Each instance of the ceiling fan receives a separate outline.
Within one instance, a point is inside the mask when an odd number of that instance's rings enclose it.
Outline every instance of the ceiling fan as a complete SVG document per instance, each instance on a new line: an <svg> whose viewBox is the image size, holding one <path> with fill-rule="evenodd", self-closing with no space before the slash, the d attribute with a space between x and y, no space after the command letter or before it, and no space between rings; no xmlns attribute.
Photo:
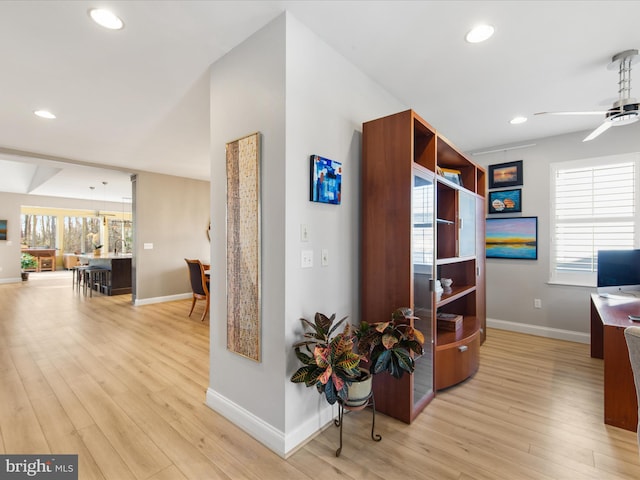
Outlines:
<svg viewBox="0 0 640 480"><path fill-rule="evenodd" d="M619 73L618 90L619 96L618 100L613 104L612 108L605 111L547 112L539 112L534 114L537 115L549 114L554 115L605 115L605 121L599 126L584 139L583 142L589 141L594 139L613 126L619 126L634 123L640 119L639 103L636 99L631 97L631 66L638 61L638 49L631 49L619 53L613 56L608 68L613 69L618 68Z"/></svg>

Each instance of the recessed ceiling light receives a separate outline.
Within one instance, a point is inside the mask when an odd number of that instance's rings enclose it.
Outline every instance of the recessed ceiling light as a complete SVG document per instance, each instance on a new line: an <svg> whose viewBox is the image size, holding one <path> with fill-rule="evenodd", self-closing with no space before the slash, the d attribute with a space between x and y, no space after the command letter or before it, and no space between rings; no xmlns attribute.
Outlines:
<svg viewBox="0 0 640 480"><path fill-rule="evenodd" d="M521 124L526 122L527 120L527 118L523 116L517 116L510 120L510 124Z"/></svg>
<svg viewBox="0 0 640 480"><path fill-rule="evenodd" d="M465 38L467 42L472 43L479 43L484 41L490 38L493 34L495 30L493 26L489 25L478 25L468 32Z"/></svg>
<svg viewBox="0 0 640 480"><path fill-rule="evenodd" d="M124 28L124 24L122 20L112 12L106 9L96 8L94 9L90 9L88 13L92 20L101 26L108 29L114 30L118 30Z"/></svg>
<svg viewBox="0 0 640 480"><path fill-rule="evenodd" d="M36 116L47 119L56 119L56 115L55 115L49 111L45 110L37 110L33 112Z"/></svg>

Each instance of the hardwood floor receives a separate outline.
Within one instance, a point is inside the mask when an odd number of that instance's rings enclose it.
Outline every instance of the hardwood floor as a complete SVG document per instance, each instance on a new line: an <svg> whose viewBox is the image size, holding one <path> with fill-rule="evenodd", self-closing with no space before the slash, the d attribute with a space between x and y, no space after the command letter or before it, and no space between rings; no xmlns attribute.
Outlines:
<svg viewBox="0 0 640 480"><path fill-rule="evenodd" d="M335 458L339 432L332 425L284 461L203 404L208 381L208 321L201 323L197 312L189 319L190 300L137 307L130 306L129 296L84 298L71 288L71 277L57 274L32 275L27 283L0 285L0 453L78 453L80 479L208 480L213 479L476 479L640 479L640 459L634 433L603 425L602 399L603 361L589 358L589 346L493 330L481 350L480 372L464 384L440 393L410 427L381 414L376 417L376 431L383 436L381 443L370 441L371 412L353 412L345 416L342 457Z"/></svg>

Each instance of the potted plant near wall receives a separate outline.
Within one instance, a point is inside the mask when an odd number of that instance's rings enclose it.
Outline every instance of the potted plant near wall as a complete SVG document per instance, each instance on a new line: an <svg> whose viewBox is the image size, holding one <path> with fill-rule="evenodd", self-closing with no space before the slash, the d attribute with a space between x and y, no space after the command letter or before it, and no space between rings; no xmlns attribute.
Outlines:
<svg viewBox="0 0 640 480"><path fill-rule="evenodd" d="M37 269L38 262L36 257L28 253L21 253L21 275L22 281L28 280L29 276L29 271Z"/></svg>
<svg viewBox="0 0 640 480"><path fill-rule="evenodd" d="M410 321L415 318L410 308L398 308L393 312L389 321L370 324L363 320L355 333L358 341L358 350L363 360L369 364L373 374L388 372L395 378L401 378L405 372L411 374L415 369L415 361L410 352L420 356L423 352L424 336L419 330L412 327Z"/></svg>
<svg viewBox="0 0 640 480"><path fill-rule="evenodd" d="M413 373L416 364L410 353L422 354L423 334L409 324L413 316L409 308L400 308L393 312L390 321L371 324L363 321L358 329L352 329L348 322L341 333L337 329L344 323L347 317L343 318L334 325L335 313L330 318L321 313L315 313L314 322L301 318L305 329L304 340L293 345L297 358L304 364L290 377L293 383L304 383L308 387L315 386L319 393L324 393L327 401L332 405L339 399L345 404L352 407L366 404L370 396L372 379L371 375L386 371L396 378L401 378L404 373ZM363 360L370 367L371 371L362 366Z"/></svg>
<svg viewBox="0 0 640 480"><path fill-rule="evenodd" d="M314 318L314 322L301 318L305 331L304 335L306 339L293 345L296 356L303 364L291 377L291 381L295 383L304 383L308 387L315 386L319 393L324 393L328 403L333 404L340 398L343 402L348 400L348 386L360 376L360 357L354 350L354 338L351 333L350 324L346 324L341 332L336 331L344 323L347 317L343 318L334 325L335 313L330 317L318 312Z"/></svg>

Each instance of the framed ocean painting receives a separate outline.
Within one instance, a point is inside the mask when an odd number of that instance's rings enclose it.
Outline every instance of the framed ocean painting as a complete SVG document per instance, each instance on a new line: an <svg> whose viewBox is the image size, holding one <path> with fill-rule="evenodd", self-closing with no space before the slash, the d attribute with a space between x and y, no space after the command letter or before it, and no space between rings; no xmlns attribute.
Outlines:
<svg viewBox="0 0 640 480"><path fill-rule="evenodd" d="M310 200L316 202L334 204L339 205L341 201L342 163L315 155L311 155L310 159L311 163Z"/></svg>
<svg viewBox="0 0 640 480"><path fill-rule="evenodd" d="M511 218L490 218L486 219L486 258L492 258L536 260L538 256L537 245L537 229L538 217L515 217Z"/></svg>
<svg viewBox="0 0 640 480"><path fill-rule="evenodd" d="M488 169L489 181L489 188L492 189L506 187L520 186L523 185L523 160L493 165L489 165Z"/></svg>

